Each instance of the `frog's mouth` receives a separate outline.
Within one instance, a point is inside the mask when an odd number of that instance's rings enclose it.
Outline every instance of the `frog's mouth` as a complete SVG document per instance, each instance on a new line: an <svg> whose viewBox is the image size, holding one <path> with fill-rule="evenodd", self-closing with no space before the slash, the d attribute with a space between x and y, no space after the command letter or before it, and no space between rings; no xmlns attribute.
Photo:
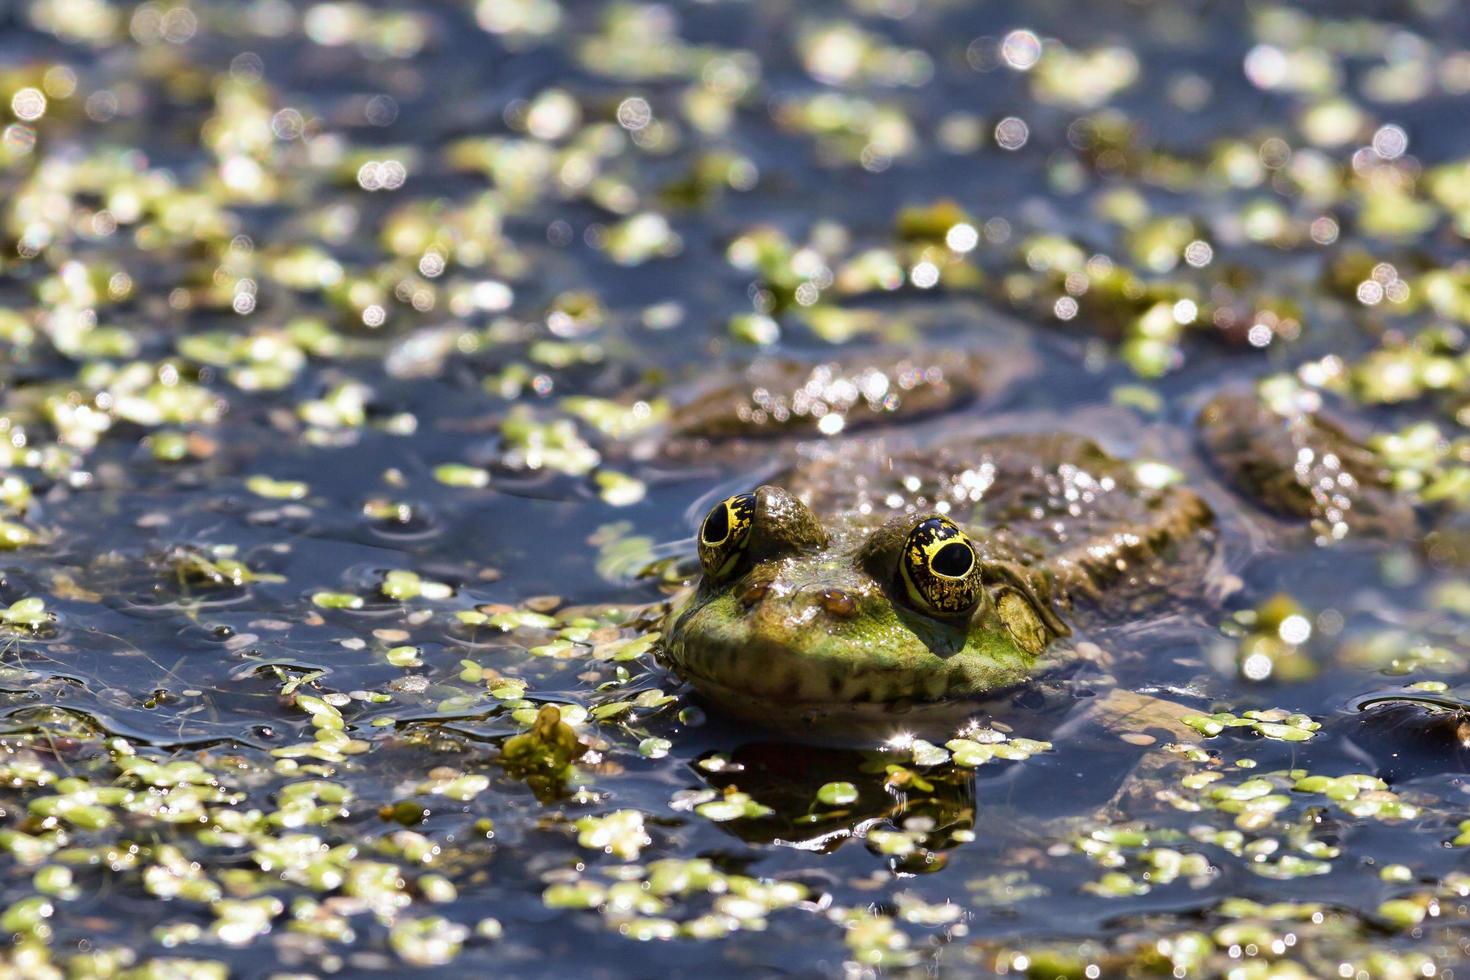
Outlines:
<svg viewBox="0 0 1470 980"><path fill-rule="evenodd" d="M782 734L812 737L837 744L850 744L857 735L863 743L878 744L906 736L954 733L972 718L987 711L991 701L1001 701L1016 690L1016 683L979 698L954 698L920 701L905 699L889 701L789 701L753 696L747 691L707 679L689 680L701 699L732 717Z"/></svg>

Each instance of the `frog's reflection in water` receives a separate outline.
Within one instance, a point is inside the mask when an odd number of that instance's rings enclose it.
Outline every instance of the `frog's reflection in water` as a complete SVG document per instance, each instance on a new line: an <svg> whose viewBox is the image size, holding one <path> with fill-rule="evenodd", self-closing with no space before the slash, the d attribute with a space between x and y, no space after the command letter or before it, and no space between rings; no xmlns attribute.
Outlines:
<svg viewBox="0 0 1470 980"><path fill-rule="evenodd" d="M1114 812L1121 798L1143 792L1160 755L1159 743L1171 733L1161 728L1148 738L1120 739L1120 697L1061 699L1030 690L1018 692L1001 719L975 723L933 743L902 731L870 748L821 745L773 737L738 743L734 749L704 753L691 767L705 785L729 800L749 800L748 816L719 823L722 828L749 844L775 844L828 853L853 840L890 859L895 871L914 873L937 870L948 862L947 853L969 844L994 852L1015 848L1040 849L1067 837L1071 829Z"/></svg>

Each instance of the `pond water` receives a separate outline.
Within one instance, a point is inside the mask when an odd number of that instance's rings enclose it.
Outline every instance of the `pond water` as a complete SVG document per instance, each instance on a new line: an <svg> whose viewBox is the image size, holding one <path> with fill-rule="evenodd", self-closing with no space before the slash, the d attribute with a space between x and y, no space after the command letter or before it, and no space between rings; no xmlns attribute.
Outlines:
<svg viewBox="0 0 1470 980"><path fill-rule="evenodd" d="M1470 722L1459 693L1470 654L1470 361L1463 324L1470 321L1470 12L1449 1L1312 4L718 0L700 3L456 0L423 3L15 0L0 7L0 921L15 976L318 976L462 969L525 976L932 974L1451 977L1467 956ZM997 390L949 411L875 431L909 444L965 431L1087 433L1153 476L1197 488L1218 515L1209 560L1160 575L1164 599L1076 632L1065 676L1006 692L959 741L872 730L815 745L729 719L657 660L663 610L698 574L693 532L709 505L777 471L791 440L715 446L670 437L699 395L759 357L894 359L944 348L985 354ZM1341 420L1383 493L1414 513L1391 532L1325 513L1280 514L1240 490L1202 450L1195 419L1214 395L1255 386L1270 404ZM874 432L827 426L802 452L847 452Z"/></svg>

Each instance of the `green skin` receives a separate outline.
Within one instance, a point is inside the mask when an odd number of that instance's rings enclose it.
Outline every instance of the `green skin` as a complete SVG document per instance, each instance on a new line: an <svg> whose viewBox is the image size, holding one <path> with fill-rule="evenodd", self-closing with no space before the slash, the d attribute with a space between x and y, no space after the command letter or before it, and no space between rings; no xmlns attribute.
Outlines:
<svg viewBox="0 0 1470 980"><path fill-rule="evenodd" d="M925 719L946 724L974 713L980 700L1023 683L1064 660L1057 641L1071 632L1055 611L1082 600L1095 609L1105 599L1115 607L1160 595L1160 579L1178 580L1198 573L1186 563L1191 552L1208 552L1210 512L1197 495L1184 488L1152 489L1138 484L1127 466L1078 436L1054 435L964 441L905 456L887 456L876 470L850 455L838 463L800 467L783 480L793 490L759 487L748 537L737 551L700 555L708 573L675 603L664 624L661 658L712 703L729 714L774 727L848 732L881 730L880 722ZM936 615L901 570L910 531L933 512L931 501L954 498L957 481L983 462L994 479L971 513L955 506L947 516L969 533L979 587L974 608L953 616ZM895 495L892 480L913 488L915 473L930 482ZM1175 545L1197 541L1207 547L1182 550ZM821 508L825 523L797 496Z"/></svg>

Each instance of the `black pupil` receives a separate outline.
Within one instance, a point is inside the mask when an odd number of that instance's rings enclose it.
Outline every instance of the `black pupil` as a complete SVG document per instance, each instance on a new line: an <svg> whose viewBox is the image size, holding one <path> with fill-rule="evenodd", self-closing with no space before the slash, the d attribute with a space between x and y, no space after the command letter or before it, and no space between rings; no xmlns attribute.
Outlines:
<svg viewBox="0 0 1470 980"><path fill-rule="evenodd" d="M722 504L712 510L707 517L703 527L702 536L705 542L709 544L718 544L725 540L729 532L729 522L728 507Z"/></svg>
<svg viewBox="0 0 1470 980"><path fill-rule="evenodd" d="M966 545L959 542L950 542L941 547L931 560L931 568L937 573L948 577L957 578L966 574L973 564L972 550Z"/></svg>

